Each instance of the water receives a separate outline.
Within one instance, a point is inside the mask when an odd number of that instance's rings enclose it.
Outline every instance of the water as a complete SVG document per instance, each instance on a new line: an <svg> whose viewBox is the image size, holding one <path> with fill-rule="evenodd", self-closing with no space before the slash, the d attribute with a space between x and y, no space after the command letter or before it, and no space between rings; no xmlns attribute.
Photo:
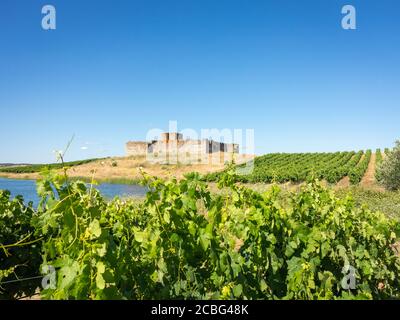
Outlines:
<svg viewBox="0 0 400 320"><path fill-rule="evenodd" d="M36 191L36 182L33 180L24 180L6 179L0 178L0 190L9 190L13 199L17 195L22 195L26 204L31 200L36 207L39 202L39 198ZM111 199L117 196L122 197L141 197L145 195L148 189L139 185L135 185L113 184L105 183L95 186L106 199Z"/></svg>

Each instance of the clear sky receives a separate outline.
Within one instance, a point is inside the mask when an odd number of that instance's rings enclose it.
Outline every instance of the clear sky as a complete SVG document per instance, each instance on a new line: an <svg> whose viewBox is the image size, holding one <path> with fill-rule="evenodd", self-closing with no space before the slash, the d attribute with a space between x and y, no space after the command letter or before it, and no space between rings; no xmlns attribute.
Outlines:
<svg viewBox="0 0 400 320"><path fill-rule="evenodd" d="M178 130L189 128L196 130L205 128L254 129L256 153L272 152L335 151L384 147L391 147L400 134L400 2L396 0L177 0L82 0L0 0L0 162L23 162L38 163L55 161L53 150L62 149L74 133L75 138L67 156L68 160L124 154L124 143L129 140L143 140L151 128L168 129L169 120L178 120ZM41 7L46 4L55 5L57 12L57 30L45 31L41 28ZM357 8L357 30L341 29L342 7L350 3Z"/></svg>

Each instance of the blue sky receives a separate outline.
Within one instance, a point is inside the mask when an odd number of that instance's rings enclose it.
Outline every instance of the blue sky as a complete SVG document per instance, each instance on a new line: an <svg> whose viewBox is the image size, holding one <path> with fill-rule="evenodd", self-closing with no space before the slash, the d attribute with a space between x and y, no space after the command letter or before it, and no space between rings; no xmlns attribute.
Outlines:
<svg viewBox="0 0 400 320"><path fill-rule="evenodd" d="M128 140L143 140L151 128L168 129L169 120L178 120L178 129L192 128L199 131L204 128L254 129L257 154L275 152L332 151L390 147L400 135L400 18L400 2L396 0L329 1L315 0L140 0L67 1L2 0L0 4L0 135L0 162L54 162L53 150L63 149L74 133L75 137L67 156L68 160L124 154L124 143ZM57 30L45 32L41 27L41 7L50 3L57 8ZM342 30L341 25L341 8L347 3L357 8L357 30Z"/></svg>

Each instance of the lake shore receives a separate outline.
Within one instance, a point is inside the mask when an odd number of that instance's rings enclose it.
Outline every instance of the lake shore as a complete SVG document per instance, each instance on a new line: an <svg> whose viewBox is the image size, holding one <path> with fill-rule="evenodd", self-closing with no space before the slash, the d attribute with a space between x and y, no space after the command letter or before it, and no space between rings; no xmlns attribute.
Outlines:
<svg viewBox="0 0 400 320"><path fill-rule="evenodd" d="M199 163L185 164L181 163L175 164L170 164L154 163L148 162L144 156L124 157L114 157L105 159L101 159L68 168L68 176L73 179L80 179L89 182L93 180L104 183L123 184L137 184L142 178L142 171L151 176L155 176L165 179L169 179L173 177L179 180L183 178L186 174L193 172L198 172L203 175L214 172L221 171L225 168L225 164L218 161L220 156L218 153L214 159L212 158L209 163ZM26 173L0 172L0 177L12 179L35 180L40 179L40 172ZM243 155L237 155L235 160L237 164L253 158L255 156ZM62 173L62 169L57 171Z"/></svg>
<svg viewBox="0 0 400 320"><path fill-rule="evenodd" d="M369 209L381 211L389 216L400 220L400 192L387 191L377 185L359 186L351 186L344 183L333 185L323 181L321 183L333 191L337 195L342 198L350 195L360 205L368 205ZM100 184L118 185L130 187L129 185L134 186L139 184L140 179L128 179L123 177L115 178L105 178L101 179L95 177L96 187ZM287 183L278 184L283 198L292 192L299 192L301 188L306 183ZM8 174L0 173L0 178L13 179L21 181L26 180L36 180L40 178L40 174ZM241 185L258 192L262 193L267 191L275 184L261 183L249 183ZM208 182L209 190L214 194L223 194L225 190L218 189L216 182ZM71 180L81 180L90 184L93 181L91 177L86 177L72 176ZM132 197L125 197L128 199L135 199L138 201L144 201L144 195ZM167 179L172 177L162 177Z"/></svg>

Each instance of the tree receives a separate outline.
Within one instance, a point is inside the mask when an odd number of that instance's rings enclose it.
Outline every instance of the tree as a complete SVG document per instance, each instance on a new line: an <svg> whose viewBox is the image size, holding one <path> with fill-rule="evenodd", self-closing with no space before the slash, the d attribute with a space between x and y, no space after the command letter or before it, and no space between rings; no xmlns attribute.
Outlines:
<svg viewBox="0 0 400 320"><path fill-rule="evenodd" d="M387 189L392 190L400 190L400 140L398 140L393 150L389 152L384 160L378 165L376 177L379 182Z"/></svg>

